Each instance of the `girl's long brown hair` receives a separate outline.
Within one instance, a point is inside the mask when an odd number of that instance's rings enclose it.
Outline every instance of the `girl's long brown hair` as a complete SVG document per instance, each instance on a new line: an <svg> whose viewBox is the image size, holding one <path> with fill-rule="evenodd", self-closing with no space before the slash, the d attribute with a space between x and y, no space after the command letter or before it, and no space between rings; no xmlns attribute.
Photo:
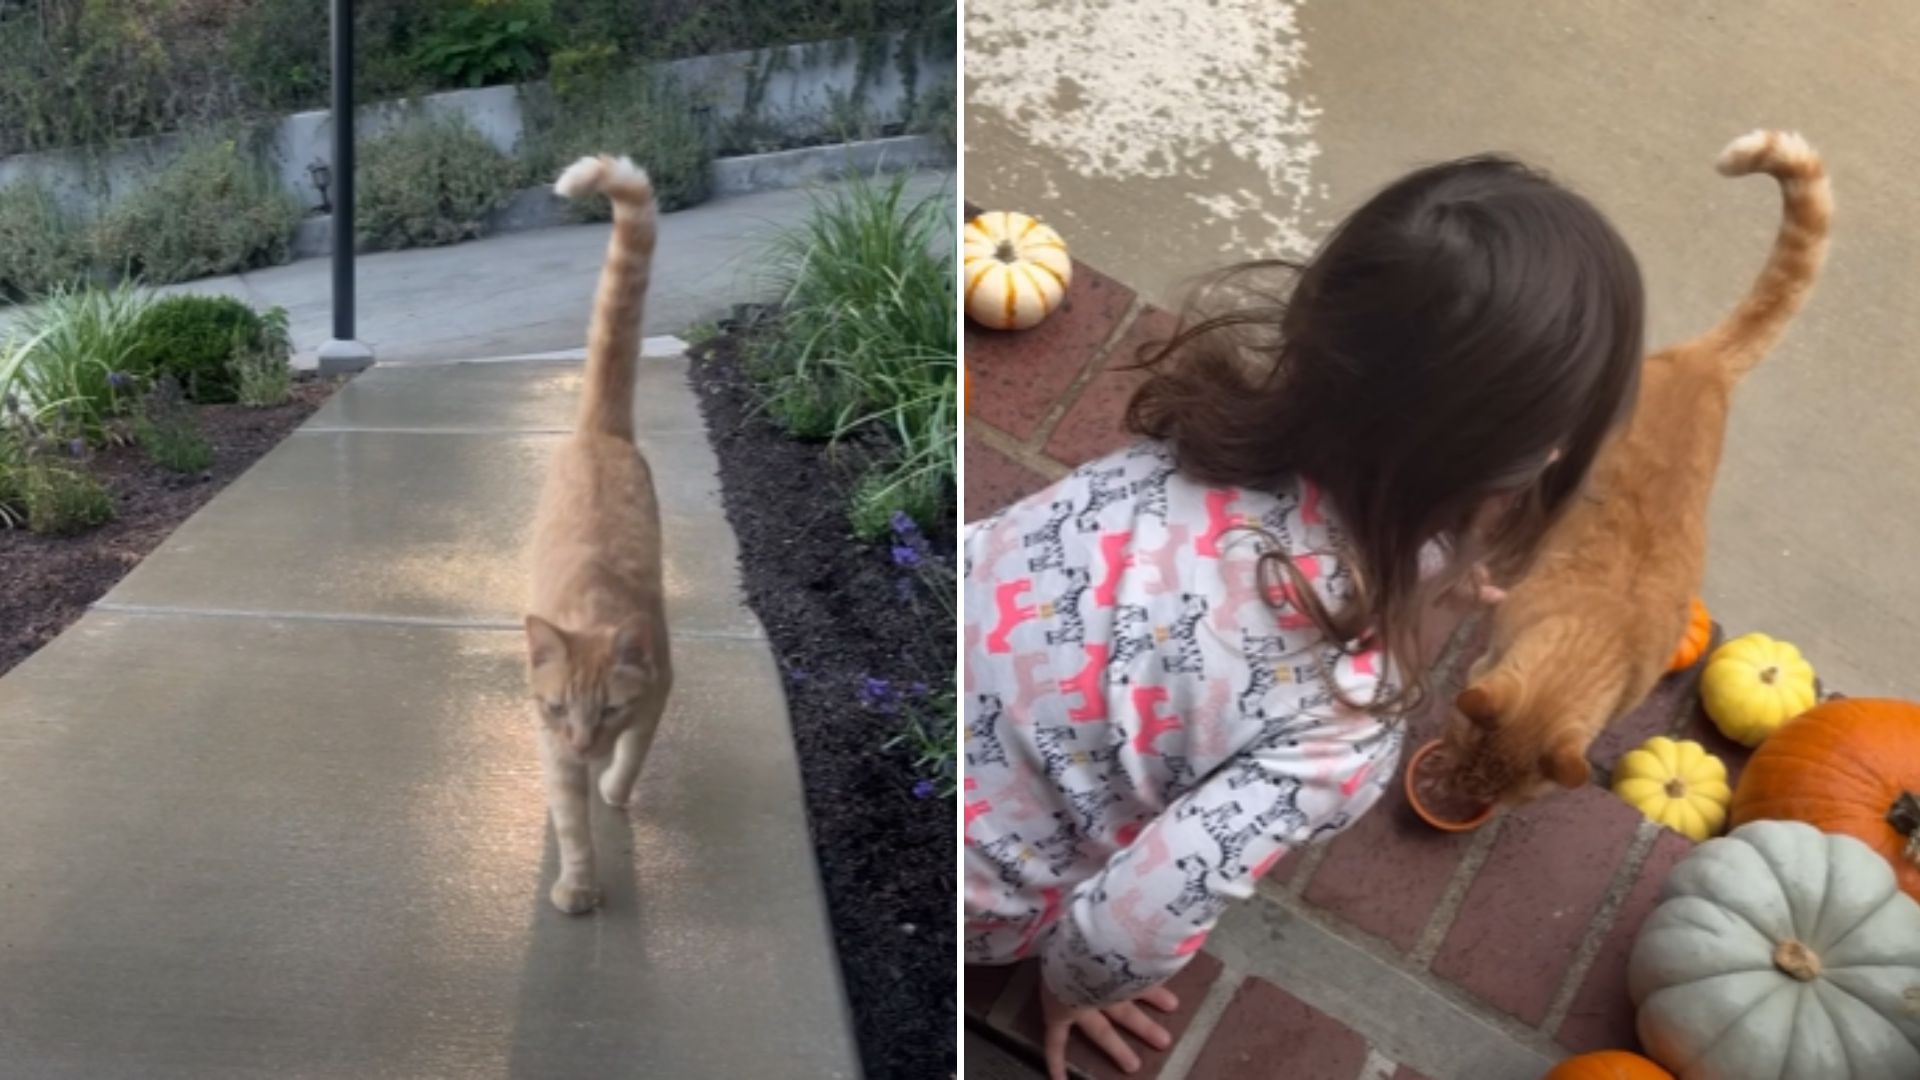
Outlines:
<svg viewBox="0 0 1920 1080"><path fill-rule="evenodd" d="M1417 664L1422 610L1464 581L1477 561L1506 581L1523 570L1553 521L1578 491L1603 441L1632 407L1643 345L1644 293L1636 261L1616 231L1589 202L1515 161L1484 155L1420 169L1377 194L1343 223L1309 263L1253 262L1226 269L1195 292L1171 340L1141 353L1150 376L1128 404L1128 427L1169 444L1183 473L1206 483L1277 492L1301 476L1319 485L1335 512L1357 588L1343 611L1328 611L1287 557L1273 550L1262 556L1261 575L1288 574L1307 614L1331 643L1353 650L1370 636L1387 649L1402 683L1363 707L1400 716L1426 701L1429 677ZM1435 541L1450 555L1446 570L1422 580L1419 552Z"/></svg>

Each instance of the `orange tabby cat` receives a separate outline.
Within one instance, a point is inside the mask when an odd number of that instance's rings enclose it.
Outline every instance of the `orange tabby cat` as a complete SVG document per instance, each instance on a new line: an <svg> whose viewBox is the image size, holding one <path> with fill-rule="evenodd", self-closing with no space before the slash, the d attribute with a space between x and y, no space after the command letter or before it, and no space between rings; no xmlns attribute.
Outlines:
<svg viewBox="0 0 1920 1080"><path fill-rule="evenodd" d="M630 802L636 777L663 713L672 678L663 595L659 514L649 468L634 444L633 397L643 307L655 240L655 204L648 176L626 159L599 157L578 160L560 176L555 188L564 197L603 192L612 199L615 221L595 301L577 430L555 453L536 514L531 549L531 610L526 619L530 681L540 725L540 749L546 790L560 855L560 873L549 894L554 905L571 915L586 912L599 902L588 818L589 764L612 755L598 786L608 805L623 808Z"/></svg>
<svg viewBox="0 0 1920 1080"><path fill-rule="evenodd" d="M1587 747L1604 726L1639 703L1659 679L1684 631L1688 602L1701 586L1707 500L1720 455L1732 386L1773 346L1808 295L1825 255L1831 196L1821 159L1799 135L1757 131L1733 142L1718 159L1719 172L1733 177L1764 171L1780 181L1784 216L1770 257L1749 294L1720 325L1691 341L1647 357L1633 419L1596 459L1586 491L1548 535L1536 562L1492 615L1491 644L1455 703L1466 722L1455 720L1446 735L1462 791L1489 800L1519 801L1557 784L1574 788L1588 781Z"/></svg>

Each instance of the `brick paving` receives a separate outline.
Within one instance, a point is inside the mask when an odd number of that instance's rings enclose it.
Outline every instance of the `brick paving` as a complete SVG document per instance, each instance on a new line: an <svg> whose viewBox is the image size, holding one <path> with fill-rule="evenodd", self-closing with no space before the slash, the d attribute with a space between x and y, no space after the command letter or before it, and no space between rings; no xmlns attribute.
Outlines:
<svg viewBox="0 0 1920 1080"><path fill-rule="evenodd" d="M1618 756L1654 733L1698 738L1736 774L1746 752L1718 735L1698 707L1697 668L1665 679L1643 704L1595 740L1593 785L1504 814L1472 834L1447 835L1419 823L1396 783L1380 807L1321 851L1293 853L1263 884L1254 904L1299 905L1315 919L1524 1044L1569 1053L1610 1047L1637 1049L1625 980L1626 954L1666 872L1692 845L1646 822L1604 788ZM1077 263L1067 301L1045 324L1022 334L967 327L964 358L969 380L964 511L970 521L1043 487L1075 466L1125 443L1120 419L1139 374L1126 370L1143 344L1170 333L1174 318L1090 267ZM1391 1032L1362 1030L1303 1001L1330 998L1224 968L1218 958L1203 952L1183 979L1181 1025L1199 1045L1154 1055L1138 1076L1204 1080L1273 1076L1346 1080L1451 1080L1424 1061L1393 1058ZM968 1023L1032 1054L1039 1023L1031 998L1033 981L990 969L971 969L965 994ZM1093 1077L1112 1074L1090 1047L1076 1039L1075 1063ZM1417 745L1438 715L1414 722L1409 745ZM1474 653L1469 647L1444 681L1456 682Z"/></svg>

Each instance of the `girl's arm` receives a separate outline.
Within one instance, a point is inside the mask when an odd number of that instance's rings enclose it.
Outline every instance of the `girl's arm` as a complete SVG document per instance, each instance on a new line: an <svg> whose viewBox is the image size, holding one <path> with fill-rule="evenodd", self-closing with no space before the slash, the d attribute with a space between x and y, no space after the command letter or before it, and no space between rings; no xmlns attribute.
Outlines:
<svg viewBox="0 0 1920 1080"><path fill-rule="evenodd" d="M1366 715L1341 711L1339 715L1310 717L1245 752L1213 773L1202 785L1175 801L1099 874L1081 883L1064 903L1059 926L1042 958L1046 983L1061 1000L1079 1007L1125 1001L1173 976L1199 948L1228 903L1251 896L1260 877L1291 850L1342 829L1372 805L1393 776L1400 734Z"/></svg>

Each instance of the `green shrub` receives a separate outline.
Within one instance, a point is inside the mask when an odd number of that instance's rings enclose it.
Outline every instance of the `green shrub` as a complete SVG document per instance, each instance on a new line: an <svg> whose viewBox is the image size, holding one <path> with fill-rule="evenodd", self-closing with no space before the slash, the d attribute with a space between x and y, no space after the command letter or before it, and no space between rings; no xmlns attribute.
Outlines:
<svg viewBox="0 0 1920 1080"><path fill-rule="evenodd" d="M808 222L778 237L771 259L784 294L778 327L756 352L752 372L770 411L814 418L812 410L833 410L832 439L863 429L883 434L897 450L859 481L849 510L857 533L872 539L884 533L890 512L900 508L919 521L933 520L950 507L956 470L954 442L958 415L953 262L950 252L950 202L939 195L909 205L905 176L881 184L859 177L817 196Z"/></svg>
<svg viewBox="0 0 1920 1080"><path fill-rule="evenodd" d="M283 308L275 307L262 316L263 338L255 343L243 343L230 362L237 398L241 405L257 408L267 408L284 404L290 397L292 378L290 359L291 347L287 326L287 315Z"/></svg>
<svg viewBox="0 0 1920 1080"><path fill-rule="evenodd" d="M918 798L951 797L957 788L955 726L956 722L955 695L948 687L925 701L910 699L900 703L903 722L902 731L884 744L887 749L905 748L912 754L914 770L924 778L911 790Z"/></svg>
<svg viewBox="0 0 1920 1080"><path fill-rule="evenodd" d="M527 93L528 130L535 133L525 152L533 172L548 179L577 157L602 153L627 156L648 171L661 209L670 211L694 205L711 196L712 143L693 96L671 78L641 70L578 75L565 93ZM608 220L612 211L604 196L576 202L576 215L587 220Z"/></svg>
<svg viewBox="0 0 1920 1080"><path fill-rule="evenodd" d="M137 341L131 360L136 370L149 373L155 378L168 377L178 383L190 400L201 403L219 403L236 401L237 393L233 371L233 359L244 350L270 347L271 338L266 321L243 302L228 296L171 296L151 303L139 321Z"/></svg>
<svg viewBox="0 0 1920 1080"><path fill-rule="evenodd" d="M374 248L396 248L450 244L480 236L487 215L511 197L517 178L515 163L462 118L421 113L367 143L360 154L356 213L359 242Z"/></svg>
<svg viewBox="0 0 1920 1080"><path fill-rule="evenodd" d="M150 300L131 283L105 289L97 287L60 288L24 313L20 322L28 341L0 354L0 391L14 396L39 419L59 426L61 437L78 436L97 442L104 438L110 419L126 413L149 367L139 352L142 322Z"/></svg>
<svg viewBox="0 0 1920 1080"><path fill-rule="evenodd" d="M445 84L473 87L521 81L537 76L555 39L549 0L493 0L466 6L443 8L413 55L413 64Z"/></svg>
<svg viewBox="0 0 1920 1080"><path fill-rule="evenodd" d="M213 460L213 449L200 431L179 385L169 375L161 375L143 403L136 427L138 440L154 462L171 471L183 474L197 474L208 468Z"/></svg>
<svg viewBox="0 0 1920 1080"><path fill-rule="evenodd" d="M39 454L30 454L19 476L18 506L27 528L32 532L59 535L76 533L112 521L115 512L111 495L99 481L78 468L52 462Z"/></svg>
<svg viewBox="0 0 1920 1080"><path fill-rule="evenodd" d="M12 528L23 525L36 532L70 533L101 523L113 517L113 505L106 489L76 466L88 450L85 439L73 434L64 403L37 409L30 407L15 390L6 388L23 348L10 342L0 344L0 527Z"/></svg>
<svg viewBox="0 0 1920 1080"><path fill-rule="evenodd" d="M243 153L233 140L201 137L151 179L149 184L111 207L95 229L94 244L97 260L112 270L158 284L234 272L287 261L291 238L301 216L299 204Z"/></svg>
<svg viewBox="0 0 1920 1080"><path fill-rule="evenodd" d="M877 541L888 535L893 514L901 512L916 520L935 520L949 513L952 505L954 480L933 468L903 469L896 466L873 469L860 478L850 499L849 518L855 535L864 540Z"/></svg>
<svg viewBox="0 0 1920 1080"><path fill-rule="evenodd" d="M84 278L88 268L84 234L78 225L60 208L50 191L36 182L26 182L0 188L0 296L27 300Z"/></svg>

